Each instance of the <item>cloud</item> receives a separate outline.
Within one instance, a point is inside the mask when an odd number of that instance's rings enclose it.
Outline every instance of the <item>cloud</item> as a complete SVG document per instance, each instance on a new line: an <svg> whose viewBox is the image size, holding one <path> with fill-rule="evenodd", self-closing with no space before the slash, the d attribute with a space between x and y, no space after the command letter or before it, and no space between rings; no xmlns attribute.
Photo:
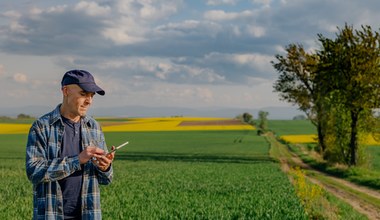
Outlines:
<svg viewBox="0 0 380 220"><path fill-rule="evenodd" d="M5 19L10 20L8 28L6 29L1 28L0 31L1 29L0 33L6 34L6 30L7 30L13 33L19 33L24 34L22 33L27 33L27 28L25 25L21 25L18 21L22 15L18 12L13 10L11 11L7 11L3 13L2 12L2 17L7 18Z"/></svg>
<svg viewBox="0 0 380 220"><path fill-rule="evenodd" d="M10 11L6 11L0 14L5 17L10 18L16 19L21 17L21 13L18 12L14 10L8 10Z"/></svg>
<svg viewBox="0 0 380 220"><path fill-rule="evenodd" d="M215 6L218 5L233 5L237 4L238 0L207 0L206 4L209 5Z"/></svg>
<svg viewBox="0 0 380 220"><path fill-rule="evenodd" d="M197 66L202 69L209 69L220 77L223 81L215 81L216 83L225 84L231 83L236 84L245 84L253 82L248 80L248 78L253 78L251 77L268 79L273 77L273 69L270 62L274 57L272 55L268 55L256 53L222 53L214 52L207 54L201 58L184 58L184 57L173 60L173 62L186 66L190 66L192 67Z"/></svg>
<svg viewBox="0 0 380 220"><path fill-rule="evenodd" d="M7 91L7 96L8 96L15 99L23 98L28 97L29 94L27 89L21 89L17 90Z"/></svg>
<svg viewBox="0 0 380 220"><path fill-rule="evenodd" d="M118 0L115 6L117 12L122 15L127 15L143 21L144 22L161 20L166 18L173 14L178 12L178 10L183 4L181 0L154 1L148 0L131 0L127 1L123 0Z"/></svg>
<svg viewBox="0 0 380 220"><path fill-rule="evenodd" d="M5 76L5 67L4 66L0 64L0 77Z"/></svg>
<svg viewBox="0 0 380 220"><path fill-rule="evenodd" d="M284 45L291 41L302 42L315 38L318 33L324 32L333 33L337 26L344 24L344 18L348 23L355 22L368 22L376 25L377 11L365 4L350 1L345 4L327 1L283 1L255 0L246 2L233 0L208 1L204 3L209 7L201 8L192 8L195 4L176 0L166 1L135 0L127 1L120 0L103 2L83 1L74 4L56 5L48 7L40 5L32 6L26 11L18 11L17 8L3 12L2 16L7 19L0 28L1 37L0 46L3 50L14 53L49 55L80 55L103 56L155 55L176 56L180 54L200 57L207 53L216 52L229 52L247 50L264 52L265 45L277 44ZM211 6L221 6L216 9L206 10ZM190 16L196 11L199 17ZM169 46L179 48L173 51ZM378 7L380 3L371 3Z"/></svg>
<svg viewBox="0 0 380 220"><path fill-rule="evenodd" d="M184 102L187 100L198 100L199 102L206 103L212 101L214 101L214 93L211 89L201 86L190 86L185 86L177 87L179 86L160 87L162 86L155 87L156 94L158 99L166 99L169 97L174 100Z"/></svg>
<svg viewBox="0 0 380 220"><path fill-rule="evenodd" d="M148 40L151 36L151 26L158 22L167 18L172 14L177 13L183 2L177 0L163 1L151 1L147 0L143 1L128 1L118 0L113 12L116 14L110 19L104 21L107 25L102 32L102 34L105 38L110 40L117 45L124 45L142 43Z"/></svg>
<svg viewBox="0 0 380 220"><path fill-rule="evenodd" d="M238 65L243 65L252 67L257 69L263 71L267 70L269 64L272 58L271 56L268 56L260 54L256 54L252 53L254 54L233 54L226 57Z"/></svg>
<svg viewBox="0 0 380 220"><path fill-rule="evenodd" d="M63 6L56 6L45 9L33 8L26 12L20 16L9 16L10 22L8 26L1 27L1 32L5 34L0 44L3 51L8 51L14 53L47 55L52 54L60 54L70 52L78 51L89 46L99 45L99 31L104 25L101 21L94 19L93 15L87 15L92 11L91 7L86 9L87 13L82 13L83 8L74 9L74 6L61 5Z"/></svg>
<svg viewBox="0 0 380 220"><path fill-rule="evenodd" d="M23 83L21 84L27 83L28 79L27 75L21 73L17 73L13 75L13 80L18 83Z"/></svg>
<svg viewBox="0 0 380 220"><path fill-rule="evenodd" d="M213 52L205 55L199 58L186 57L170 58L146 57L110 58L106 59L100 58L93 58L69 57L57 61L62 62L58 65L73 66L80 68L85 68L89 66L101 74L106 74L110 77L122 78L127 81L158 81L179 84L215 84L213 85L235 83L244 84L253 82L247 78L263 78L267 79L273 77L274 70L269 62L275 58L271 55L255 53L240 53L234 54Z"/></svg>
<svg viewBox="0 0 380 220"><path fill-rule="evenodd" d="M148 86L149 90L138 91L132 90L128 93L127 97L120 97L120 101L125 100L129 100L127 102L132 105L137 104L138 100L143 103L148 103L153 106L171 106L173 105L187 107L195 107L195 105L199 107L220 106L224 106L227 102L229 107L239 107L243 108L251 106L251 107L258 108L274 105L272 99L278 99L277 94L271 94L273 81L262 81L262 84L253 87L238 85L189 85L185 84L179 85L164 83L155 83ZM279 102L275 104L285 106L285 104ZM173 104L166 104L168 99ZM145 97L149 95L149 100Z"/></svg>
<svg viewBox="0 0 380 220"><path fill-rule="evenodd" d="M274 4L277 4L277 2L272 0L252 0L253 3L265 6L270 6L271 3L274 2ZM286 0L281 0L284 1Z"/></svg>
<svg viewBox="0 0 380 220"><path fill-rule="evenodd" d="M95 17L108 15L111 11L111 10L110 6L106 5L103 6L98 4L95 2L87 2L81 1L76 5L74 6L74 10L79 12L83 12L90 16L91 16Z"/></svg>
<svg viewBox="0 0 380 220"><path fill-rule="evenodd" d="M170 59L160 59L152 57L129 57L128 60L110 60L103 62L99 61L97 68L104 68L112 71L114 77L122 77L127 80L138 81L164 81L169 83L184 84L213 84L224 83L225 79L223 75L219 74L212 69L207 67L177 63Z"/></svg>
<svg viewBox="0 0 380 220"><path fill-rule="evenodd" d="M172 39L174 38L188 40L196 38L199 39L203 38L205 39L210 38L215 38L219 33L223 32L223 27L216 23L208 21L190 20L186 20L179 23L169 23L164 25L158 26L154 31L162 38L168 37Z"/></svg>
<svg viewBox="0 0 380 220"><path fill-rule="evenodd" d="M135 20L128 17L121 17L120 20L113 23L106 27L102 30L102 34L106 39L110 39L116 45L126 45L130 44L141 43L147 40L144 36L147 29L135 22Z"/></svg>
<svg viewBox="0 0 380 220"><path fill-rule="evenodd" d="M266 29L264 27L252 25L248 25L247 28L247 32L253 37L257 37L257 38L265 36L266 32Z"/></svg>
<svg viewBox="0 0 380 220"><path fill-rule="evenodd" d="M55 78L49 74L75 68L87 69L95 74L97 82L109 93L125 101L136 98L142 102L163 105L171 101L183 105L200 102L204 105L222 103L238 104L240 99L254 103L267 103L267 93L271 93L272 88L271 83L276 77L276 73L270 62L276 54L285 52L283 47L291 43L301 43L309 52L318 48L317 34L321 33L332 38L337 31L336 26L342 26L346 22L360 28L361 23L371 25L376 29L380 15L377 11L380 6L380 1L338 1L316 0L305 1L299 0L253 0L249 1L233 0L186 1L180 0L155 1L149 0L83 1L69 1L57 3L53 1L25 1L11 3L2 4L0 8L0 54L4 55L8 61L2 58L0 69L1 85L14 94L28 94L16 91L16 87L21 85L32 92L38 92L37 87L56 89L59 79L53 86L48 84ZM265 95L250 87L263 89L267 86ZM29 59L23 59L23 65L19 65L20 57ZM269 94L272 102L278 98ZM9 75L5 77L5 66ZM44 72L39 69L44 65ZM35 61L31 57L39 57Z"/></svg>
<svg viewBox="0 0 380 220"><path fill-rule="evenodd" d="M230 21L239 19L252 18L254 14L253 15L252 11L246 10L242 12L230 12L228 13L222 10L213 10L205 12L204 17L209 20L218 21Z"/></svg>

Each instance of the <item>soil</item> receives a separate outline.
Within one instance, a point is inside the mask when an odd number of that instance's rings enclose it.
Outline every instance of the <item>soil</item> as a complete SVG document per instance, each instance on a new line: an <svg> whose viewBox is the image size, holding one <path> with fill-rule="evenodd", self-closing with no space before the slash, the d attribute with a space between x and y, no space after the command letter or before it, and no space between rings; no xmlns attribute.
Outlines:
<svg viewBox="0 0 380 220"><path fill-rule="evenodd" d="M321 186L326 190L347 203L351 205L354 209L368 217L368 219L380 219L380 211L379 207L377 207L366 201L365 201L358 196L348 190L334 186L323 183L315 177L308 176L308 179L312 182ZM380 200L380 191L379 191L355 184L351 182L319 172L303 162L296 154L292 154L292 161L298 166L303 169L311 170L333 181L337 182L341 185L343 185L348 188L363 193L367 194L368 196L376 198ZM284 171L287 172L289 171L289 164L284 158L281 162L281 166Z"/></svg>

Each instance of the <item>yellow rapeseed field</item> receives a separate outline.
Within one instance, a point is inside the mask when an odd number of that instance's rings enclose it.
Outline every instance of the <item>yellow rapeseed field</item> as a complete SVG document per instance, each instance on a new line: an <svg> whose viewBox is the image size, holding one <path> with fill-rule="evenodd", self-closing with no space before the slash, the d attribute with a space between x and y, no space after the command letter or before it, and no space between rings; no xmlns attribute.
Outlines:
<svg viewBox="0 0 380 220"><path fill-rule="evenodd" d="M30 124L18 124L4 123L0 123L0 134L26 134L28 133L31 126Z"/></svg>
<svg viewBox="0 0 380 220"><path fill-rule="evenodd" d="M207 118L185 117L177 117L167 118L164 117L160 118L139 118L129 119L124 123L113 125L103 126L103 131L108 132L136 131L178 131L201 130L252 130L256 129L253 126L245 124L234 124L234 125L219 123L221 124L216 123L214 124L202 125L202 123L209 121L216 121L214 122L223 121L229 121L233 119L225 118ZM181 125L182 122L193 122L192 125ZM194 122L200 122L198 124Z"/></svg>
<svg viewBox="0 0 380 220"><path fill-rule="evenodd" d="M111 120L111 118L108 122L106 118L102 118L101 122L103 131L106 132L113 132L136 131L178 131L201 130L254 130L255 128L251 125L240 123L232 119L226 118L211 118L189 117L157 117L155 118L126 118L125 120L115 121ZM0 123L0 134L28 134L31 124L22 124ZM191 124L185 125L180 124L184 122L191 122ZM232 122L230 124L227 122Z"/></svg>
<svg viewBox="0 0 380 220"><path fill-rule="evenodd" d="M367 135L369 136L365 137L365 143L368 145L380 145L380 142L375 140L372 135Z"/></svg>
<svg viewBox="0 0 380 220"><path fill-rule="evenodd" d="M292 143L317 143L317 135L313 134L309 134L307 135L284 135L280 137L282 139L287 142ZM380 145L380 142L375 140L372 136L373 135L369 135L363 139L366 145Z"/></svg>
<svg viewBox="0 0 380 220"><path fill-rule="evenodd" d="M284 135L280 137L282 139L287 142L292 143L316 143L317 141L317 135L313 134L308 134L310 135Z"/></svg>

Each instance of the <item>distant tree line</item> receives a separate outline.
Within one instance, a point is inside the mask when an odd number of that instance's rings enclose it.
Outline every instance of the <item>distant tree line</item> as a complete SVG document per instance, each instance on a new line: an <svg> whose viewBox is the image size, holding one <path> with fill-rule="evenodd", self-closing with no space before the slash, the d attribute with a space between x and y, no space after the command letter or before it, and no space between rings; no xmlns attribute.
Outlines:
<svg viewBox="0 0 380 220"><path fill-rule="evenodd" d="M293 117L292 120L307 120L307 117L304 115L297 115Z"/></svg>
<svg viewBox="0 0 380 220"><path fill-rule="evenodd" d="M16 118L17 119L34 119L35 117L25 114L21 113L22 114L18 114ZM14 118L7 116L0 116L0 120L10 120L14 119Z"/></svg>
<svg viewBox="0 0 380 220"><path fill-rule="evenodd" d="M251 126L255 126L257 123L257 128L258 132L256 132L260 135L266 133L268 130L268 118L269 113L265 111L259 111L258 114L258 122L256 123L253 116L249 113L246 112L242 114L237 116L236 118L239 119L244 122L253 125Z"/></svg>
<svg viewBox="0 0 380 220"><path fill-rule="evenodd" d="M273 67L279 72L279 76L273 87L280 95L281 99L298 106L317 128L320 151L325 159L332 162L342 162L351 166L359 165L363 158L361 151L362 141L370 134L379 137L379 130L380 120L372 111L380 107L380 34L369 26L362 26L358 31L346 23L343 28L339 28L334 39L325 38L322 34L317 34L320 48L315 51L306 51L301 44L290 44L285 47L286 56L276 54L276 61L272 61Z"/></svg>
<svg viewBox="0 0 380 220"><path fill-rule="evenodd" d="M17 119L32 119L35 118L31 116L26 114L20 113L22 114L17 115Z"/></svg>
<svg viewBox="0 0 380 220"><path fill-rule="evenodd" d="M246 112L244 112L244 113L237 116L236 115L236 119L238 119L245 123L252 125L255 125L255 122L253 117L250 113Z"/></svg>

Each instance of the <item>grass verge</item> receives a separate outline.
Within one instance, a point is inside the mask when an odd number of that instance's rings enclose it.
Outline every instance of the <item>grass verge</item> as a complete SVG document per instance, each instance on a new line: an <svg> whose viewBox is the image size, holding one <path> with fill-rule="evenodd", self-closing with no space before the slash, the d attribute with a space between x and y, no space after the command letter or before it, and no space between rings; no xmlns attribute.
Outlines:
<svg viewBox="0 0 380 220"><path fill-rule="evenodd" d="M309 173L300 170L297 166L296 162L292 159L293 157L287 145L280 143L272 133L268 133L265 138L270 145L270 156L283 163L286 163L291 168L286 171L290 179L294 186L298 196L302 203L310 219L350 219L354 220L361 219L367 219L367 217L353 209L350 205L306 179L306 177Z"/></svg>

